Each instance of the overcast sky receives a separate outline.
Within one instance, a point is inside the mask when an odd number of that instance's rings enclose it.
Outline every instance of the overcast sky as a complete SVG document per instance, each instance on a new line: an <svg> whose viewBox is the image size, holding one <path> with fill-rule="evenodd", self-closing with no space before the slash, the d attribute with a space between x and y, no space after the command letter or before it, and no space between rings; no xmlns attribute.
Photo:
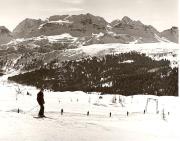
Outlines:
<svg viewBox="0 0 180 141"><path fill-rule="evenodd" d="M100 16L104 17L107 21L111 21L115 19L120 19L124 16L128 16L132 19L141 21L146 24L151 24L156 28L161 31L174 25L178 27L178 0L0 0L0 24L5 26L11 30L14 29L17 24L26 18L39 18L44 19L52 15L70 14L89 13Z"/></svg>

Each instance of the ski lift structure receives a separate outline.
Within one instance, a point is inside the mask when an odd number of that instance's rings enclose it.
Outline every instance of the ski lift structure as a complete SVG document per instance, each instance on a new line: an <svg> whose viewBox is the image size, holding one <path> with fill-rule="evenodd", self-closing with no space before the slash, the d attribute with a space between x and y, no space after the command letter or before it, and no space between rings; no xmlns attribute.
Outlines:
<svg viewBox="0 0 180 141"><path fill-rule="evenodd" d="M145 109L144 113L147 112L148 112L148 106L151 107L149 106L155 105L155 111L158 115L159 111L159 107L157 106L159 106L158 101L158 99L154 98L147 98L146 105L145 104Z"/></svg>

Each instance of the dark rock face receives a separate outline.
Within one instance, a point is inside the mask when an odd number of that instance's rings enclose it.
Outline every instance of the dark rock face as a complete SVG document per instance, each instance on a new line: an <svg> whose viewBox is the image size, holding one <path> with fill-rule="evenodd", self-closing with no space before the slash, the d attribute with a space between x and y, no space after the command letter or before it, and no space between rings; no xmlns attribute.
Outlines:
<svg viewBox="0 0 180 141"><path fill-rule="evenodd" d="M0 44L5 44L9 42L12 38L11 32L5 27L4 26L0 26Z"/></svg>
<svg viewBox="0 0 180 141"><path fill-rule="evenodd" d="M47 19L50 21L57 21L62 20L67 17L69 16L67 15L54 15L52 16L51 16Z"/></svg>
<svg viewBox="0 0 180 141"><path fill-rule="evenodd" d="M165 31L161 32L161 36L166 38L171 41L177 43L179 43L179 31L178 27L172 27L171 29L163 30Z"/></svg>

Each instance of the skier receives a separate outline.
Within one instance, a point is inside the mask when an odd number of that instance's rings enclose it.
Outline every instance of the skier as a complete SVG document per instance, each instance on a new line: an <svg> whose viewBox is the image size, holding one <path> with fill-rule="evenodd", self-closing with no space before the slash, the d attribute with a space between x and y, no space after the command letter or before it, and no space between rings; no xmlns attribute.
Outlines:
<svg viewBox="0 0 180 141"><path fill-rule="evenodd" d="M89 116L89 111L87 111L87 116Z"/></svg>
<svg viewBox="0 0 180 141"><path fill-rule="evenodd" d="M63 115L63 111L64 112L62 108L61 110L61 115Z"/></svg>
<svg viewBox="0 0 180 141"><path fill-rule="evenodd" d="M45 103L44 98L43 89L41 89L37 95L37 101L40 106L40 110L38 116L41 117L45 117L44 112L44 105Z"/></svg>

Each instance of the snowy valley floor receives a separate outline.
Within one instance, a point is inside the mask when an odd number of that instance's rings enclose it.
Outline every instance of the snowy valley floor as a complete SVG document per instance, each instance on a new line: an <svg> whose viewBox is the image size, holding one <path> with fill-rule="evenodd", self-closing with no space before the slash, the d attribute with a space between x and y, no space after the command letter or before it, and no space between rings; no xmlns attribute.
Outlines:
<svg viewBox="0 0 180 141"><path fill-rule="evenodd" d="M125 97L116 95L103 95L100 99L100 95L94 93L89 95L80 91L76 92L54 92L46 91L44 92L45 98L45 115L50 118L38 119L32 117L37 116L39 108L36 101L36 95L38 91L36 88L8 82L7 80L7 76L4 76L0 78L0 126L1 124L0 133L0 141L93 141L129 141L133 140L138 141L179 141L180 137L180 113L179 109L180 105L180 99L177 97L166 97L144 96L142 95ZM159 114L155 114L156 105L153 101L149 102L146 115L143 112L148 98L158 99L159 108ZM64 113L62 116L60 112L63 107ZM91 112L89 116L86 115L87 111ZM20 109L20 113L16 113L18 108ZM110 112L112 113L112 117L108 117ZM27 91L32 95L26 95ZM164 108L164 118L162 113ZM127 116L127 111L129 112L129 116Z"/></svg>
<svg viewBox="0 0 180 141"><path fill-rule="evenodd" d="M1 112L0 117L1 131L0 140L5 141L39 141L56 141L60 140L67 141L85 141L83 140L90 141L116 141L120 140L125 141L135 140L142 141L178 141L180 137L178 133L178 129L176 128L176 124L172 125L167 122L161 120L158 116L143 115L137 114L139 115L132 115L129 117L124 119L116 117L108 118L109 117L90 116L88 117L84 115L80 115L68 114L61 116L57 114L48 113L47 115L52 117L54 119L36 119L32 118L32 116L13 113L7 113Z"/></svg>

